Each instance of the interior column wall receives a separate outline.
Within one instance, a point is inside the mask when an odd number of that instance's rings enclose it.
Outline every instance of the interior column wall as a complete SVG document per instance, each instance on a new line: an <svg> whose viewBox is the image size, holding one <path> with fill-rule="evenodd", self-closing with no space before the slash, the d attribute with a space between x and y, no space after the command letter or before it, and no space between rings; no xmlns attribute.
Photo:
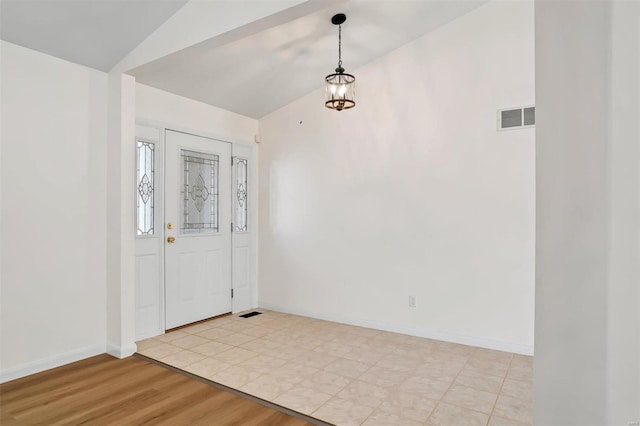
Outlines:
<svg viewBox="0 0 640 426"><path fill-rule="evenodd" d="M536 149L537 172L536 293L535 423L548 425L637 424L640 419L640 319L638 311L640 272L640 206L639 153L640 93L638 89L640 10L636 2L604 2L536 1L536 98L538 107Z"/></svg>
<svg viewBox="0 0 640 426"><path fill-rule="evenodd" d="M107 175L108 179L107 196L107 352L117 357L131 356L136 351L135 340L135 300L134 281L135 277L134 214L135 199L134 195L135 167L135 78L116 72L109 73Z"/></svg>
<svg viewBox="0 0 640 426"><path fill-rule="evenodd" d="M611 31L610 57L611 65L610 80L611 84L609 142L609 247L607 309L607 424L628 424L640 421L640 310L638 306L640 302L640 2L616 1L611 4Z"/></svg>

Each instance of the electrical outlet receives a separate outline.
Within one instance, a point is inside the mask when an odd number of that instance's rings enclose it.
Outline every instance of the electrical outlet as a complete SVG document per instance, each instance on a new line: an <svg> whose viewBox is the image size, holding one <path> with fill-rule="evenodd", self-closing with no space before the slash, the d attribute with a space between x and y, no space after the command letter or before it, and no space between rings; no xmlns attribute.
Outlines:
<svg viewBox="0 0 640 426"><path fill-rule="evenodd" d="M410 295L409 298L409 307L414 308L416 307L416 299L415 295Z"/></svg>

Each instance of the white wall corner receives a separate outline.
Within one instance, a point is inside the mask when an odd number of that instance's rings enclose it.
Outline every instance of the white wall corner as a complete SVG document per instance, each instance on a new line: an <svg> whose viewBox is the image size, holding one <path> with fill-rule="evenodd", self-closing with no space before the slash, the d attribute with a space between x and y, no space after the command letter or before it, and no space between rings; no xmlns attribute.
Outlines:
<svg viewBox="0 0 640 426"><path fill-rule="evenodd" d="M105 344L96 344L90 346L49 357L41 359L11 368L0 371L0 383L4 383L13 380L54 368L84 359L105 353Z"/></svg>

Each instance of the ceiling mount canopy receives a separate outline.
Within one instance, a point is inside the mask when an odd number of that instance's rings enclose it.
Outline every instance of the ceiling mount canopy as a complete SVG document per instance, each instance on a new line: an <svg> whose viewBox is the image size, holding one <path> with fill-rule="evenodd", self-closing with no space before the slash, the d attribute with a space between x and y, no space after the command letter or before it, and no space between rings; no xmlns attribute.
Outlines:
<svg viewBox="0 0 640 426"><path fill-rule="evenodd" d="M341 48L341 26L346 20L346 14L340 13L333 16L331 19L332 24L338 25L339 40L338 47L338 66L335 70L335 73L325 76L325 82L326 86L325 105L328 108L340 111L344 109L354 108L355 104L355 78L352 74L345 73L345 69L342 67Z"/></svg>
<svg viewBox="0 0 640 426"><path fill-rule="evenodd" d="M344 23L346 20L346 15L342 13L341 13L334 15L331 19L332 24L336 25L340 25Z"/></svg>

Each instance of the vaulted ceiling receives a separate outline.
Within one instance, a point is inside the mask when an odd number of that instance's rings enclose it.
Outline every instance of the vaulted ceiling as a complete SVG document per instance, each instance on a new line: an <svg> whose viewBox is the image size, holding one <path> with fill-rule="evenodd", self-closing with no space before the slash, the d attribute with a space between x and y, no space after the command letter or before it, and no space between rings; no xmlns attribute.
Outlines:
<svg viewBox="0 0 640 426"><path fill-rule="evenodd" d="M104 71L108 71L133 49L185 4L188 0L1 0L0 5L0 39L73 62Z"/></svg>
<svg viewBox="0 0 640 426"><path fill-rule="evenodd" d="M142 83L251 117L259 118L322 86L324 76L332 72L337 65L337 29L329 20L335 13L344 12L348 18L343 27L343 65L349 72L467 13L483 4L487 0L332 0L311 0L268 17L247 24L127 71ZM2 0L0 8L0 36L4 40L101 70L108 71L185 4L187 0L71 0ZM219 0L211 5L223 9L228 2Z"/></svg>

